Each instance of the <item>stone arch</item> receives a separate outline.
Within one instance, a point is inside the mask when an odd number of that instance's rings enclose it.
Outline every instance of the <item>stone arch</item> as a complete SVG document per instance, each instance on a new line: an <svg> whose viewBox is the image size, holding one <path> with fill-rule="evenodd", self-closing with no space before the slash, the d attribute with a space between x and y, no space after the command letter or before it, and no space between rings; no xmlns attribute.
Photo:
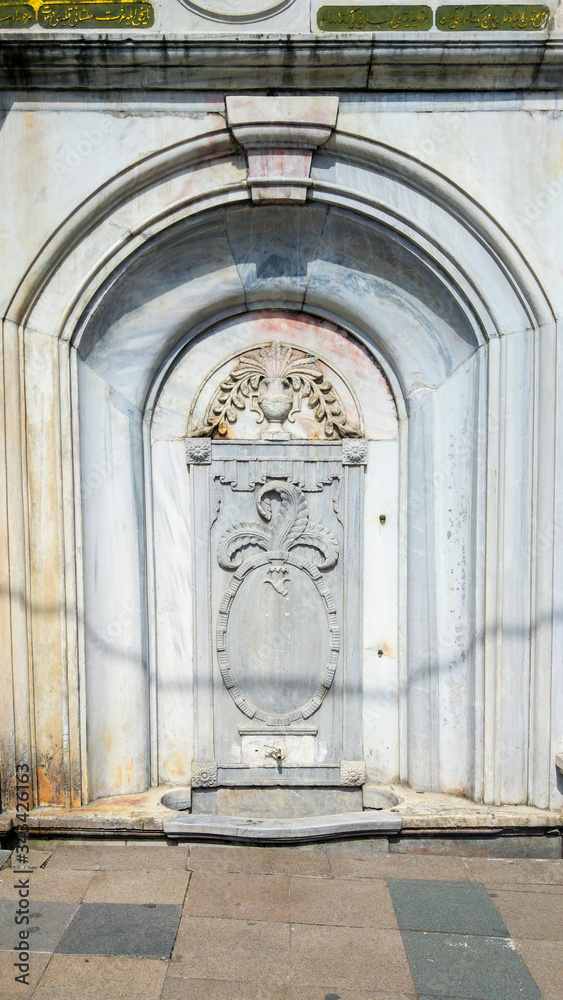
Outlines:
<svg viewBox="0 0 563 1000"><path fill-rule="evenodd" d="M440 176L394 150L336 132L313 158L312 183L305 206L249 206L245 159L225 129L148 158L98 192L53 237L18 290L4 323L17 375L19 342L25 353L27 467L13 454L12 469L25 482L22 510L12 509L16 536L22 518L37 690L41 691L39 656L46 649L56 696L36 708L38 800L75 802L104 794L141 790L151 780L148 699L151 653L146 632L146 568L138 539L145 536L142 497L146 484L146 419L157 384L178 350L210 324L246 309L291 307L337 323L369 347L386 372L402 410L404 476L402 549L405 567L402 635L411 634L402 649L400 778L418 787L457 790L493 802L553 802L549 737L538 692L551 688L551 632L544 620L550 601L552 546L537 543L552 532L553 481L537 476L538 465L552 469L554 336L550 306L519 253L482 210ZM93 491L110 489L125 500L132 529L127 544L137 560L124 589L110 559L106 576L116 592L107 604L92 585L103 551L97 546L109 522L97 523L94 548L84 552L85 576L73 574ZM117 628L130 679L91 673L83 657L89 628L97 644ZM505 676L525 678L530 671L536 695L528 724L529 702L507 696L495 723ZM465 567L465 584L452 608L439 599L451 590L452 561L444 553L444 539ZM46 411L60 406L59 437L38 443L35 435ZM54 610L46 617L32 611L45 603L45 566L56 580ZM44 486L39 471L50 476L50 502L39 509L34 502ZM121 725L131 750L126 755L109 734ZM119 461L112 445L118 424L126 429ZM46 536L41 565L33 553ZM67 774L60 787L52 788L52 775ZM507 462L519 470L515 481L506 475ZM537 513L537 529L529 528L532 505ZM49 759L45 749L54 743L61 750ZM281 235L275 247L267 246L273 230ZM105 694L99 710L92 707L101 690ZM463 445L449 455L454 438Z"/></svg>

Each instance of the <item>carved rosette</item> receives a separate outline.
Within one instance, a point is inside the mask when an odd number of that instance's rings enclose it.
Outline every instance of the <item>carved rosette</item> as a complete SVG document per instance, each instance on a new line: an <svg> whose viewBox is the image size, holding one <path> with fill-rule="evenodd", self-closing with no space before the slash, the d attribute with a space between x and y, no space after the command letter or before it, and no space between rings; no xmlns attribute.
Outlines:
<svg viewBox="0 0 563 1000"><path fill-rule="evenodd" d="M207 762L194 762L192 765L192 787L197 788L217 787L218 783L218 772L217 763L212 760Z"/></svg>
<svg viewBox="0 0 563 1000"><path fill-rule="evenodd" d="M340 768L340 783L344 786L351 786L355 787L362 786L365 782L365 763L362 761L342 761Z"/></svg>
<svg viewBox="0 0 563 1000"><path fill-rule="evenodd" d="M367 462L367 441L364 439L351 439L347 438L342 440L342 465L365 465Z"/></svg>
<svg viewBox="0 0 563 1000"><path fill-rule="evenodd" d="M211 452L211 440L207 438L199 438L188 438L185 440L186 452L186 460L188 464L211 464L212 459Z"/></svg>

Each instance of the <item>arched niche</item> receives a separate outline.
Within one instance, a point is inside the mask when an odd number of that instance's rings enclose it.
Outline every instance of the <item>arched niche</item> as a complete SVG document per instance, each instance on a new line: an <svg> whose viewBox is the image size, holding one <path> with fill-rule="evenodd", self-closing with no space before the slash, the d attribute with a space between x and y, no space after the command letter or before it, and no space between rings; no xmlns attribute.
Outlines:
<svg viewBox="0 0 563 1000"><path fill-rule="evenodd" d="M388 757L398 775L398 542L399 430L396 406L389 386L370 354L341 329L300 312L273 310L248 311L212 327L184 348L162 385L152 417L151 458L154 529L154 578L160 779L182 781L191 773L195 787L344 788L348 792L331 797L333 812L361 799L366 760ZM267 385L274 394L274 409L260 410ZM388 689L385 701L378 696L377 684ZM276 766L271 747L284 755ZM282 404L283 422L278 421L275 406ZM287 552L263 553L284 546L288 537Z"/></svg>
<svg viewBox="0 0 563 1000"><path fill-rule="evenodd" d="M40 802L64 802L142 790L159 779L157 661L149 582L154 549L150 428L161 385L188 344L227 318L261 309L290 309L333 323L370 351L385 374L398 410L400 447L398 672L395 688L385 680L368 703L376 710L388 698L398 702L398 752L389 738L370 765L374 780L398 776L418 788L457 791L492 802L560 803L553 764L553 726L563 694L552 659L553 564L558 543L553 524L555 326L541 289L517 251L489 217L445 179L392 149L337 133L314 155L308 201L303 207L249 206L244 163L225 132L181 146L135 166L94 195L53 237L27 275L5 319L6 381L14 420L24 412L17 391L25 391L25 464L19 447L8 453L9 483L25 483L25 497L9 506L13 588L29 594L29 606L14 605L12 634L22 691L28 690L27 641L33 653L35 704L23 706L20 744L33 744ZM19 580L17 566L29 566L29 579Z"/></svg>
<svg viewBox="0 0 563 1000"><path fill-rule="evenodd" d="M206 347L219 317L234 313L238 320L223 319L234 348L246 327L242 319L281 306L308 317L305 323L340 320L338 328L351 334L382 365L396 401L402 450L396 449L389 476L377 462L380 501L368 510L372 524L386 506L395 511L384 537L395 538L388 587L377 585L377 603L387 627L370 610L366 616L372 630L364 652L364 713L375 736L365 748L369 779L381 781L408 777L419 785L466 788L471 767L473 660L452 667L459 697L453 709L446 693L441 697L450 713L454 754L438 750L435 714L438 710L434 660L440 602L440 588L456 589L434 577L440 561L429 535L437 518L436 487L463 486L451 509L472 503L477 455L466 447L454 456L448 472L441 459L441 436L482 421L480 329L459 292L449 288L431 260L391 230L374 227L344 211L313 205L302 208L235 208L210 215L204 223L179 225L144 247L103 296L77 341L82 444L81 463L84 483L101 465L105 480L95 492L86 491L83 509L84 529L86 676L97 692L89 700L90 780L98 795L109 793L107 735L120 725L130 745L140 751L135 773L148 775L148 730L153 735L153 779L185 782L191 759L192 675L187 670L191 599L186 595L181 619L175 610L165 639L158 640L152 582L162 522L152 501L154 446L164 423L174 426L171 396L178 357L196 365L201 379L207 369ZM186 467L170 462L175 478L167 504L174 493L179 506L167 533L178 532L177 553L189 545ZM468 540L474 528L470 519L449 547L458 565L460 548L470 555L459 572L476 580L476 554ZM445 616L457 615L454 636L467 635L474 606L464 591L462 601L453 596ZM177 455L186 432L188 399L176 405ZM102 638L117 615L121 625L114 659ZM122 683L136 663L135 683L127 683L127 715L123 719ZM363 560L370 573L377 560L378 545L372 540ZM165 662L167 679L158 680L159 664ZM116 697L100 698L99 692L113 690ZM377 371L366 354L366 371ZM109 502L112 517L100 513Z"/></svg>

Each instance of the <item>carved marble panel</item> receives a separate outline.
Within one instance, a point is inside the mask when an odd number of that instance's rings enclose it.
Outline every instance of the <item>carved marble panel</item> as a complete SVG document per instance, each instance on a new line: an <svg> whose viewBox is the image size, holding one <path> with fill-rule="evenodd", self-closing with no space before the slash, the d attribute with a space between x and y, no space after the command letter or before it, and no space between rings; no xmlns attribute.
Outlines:
<svg viewBox="0 0 563 1000"><path fill-rule="evenodd" d="M366 450L358 407L347 405L313 355L274 341L229 362L227 375L207 387L207 401L202 420L190 419L191 436L186 442L195 530L195 781L200 787L209 774L209 761L217 761L217 784L358 785L364 781L359 771L342 770L341 761L356 761L362 756L361 713L362 497ZM242 425L248 430L251 421L262 430L259 440L238 440L232 436Z"/></svg>

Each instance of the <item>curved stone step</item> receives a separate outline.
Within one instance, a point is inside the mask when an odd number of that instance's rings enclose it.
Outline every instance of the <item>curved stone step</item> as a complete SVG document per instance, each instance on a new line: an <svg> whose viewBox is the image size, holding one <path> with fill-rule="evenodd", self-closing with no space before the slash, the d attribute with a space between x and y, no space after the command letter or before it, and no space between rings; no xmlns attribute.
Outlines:
<svg viewBox="0 0 563 1000"><path fill-rule="evenodd" d="M228 816L224 815L178 815L164 822L163 829L166 836L190 839L191 837L248 841L269 841L277 843L292 841L311 841L335 838L348 834L374 834L400 831L402 824L400 817L379 811L368 811L283 819Z"/></svg>

